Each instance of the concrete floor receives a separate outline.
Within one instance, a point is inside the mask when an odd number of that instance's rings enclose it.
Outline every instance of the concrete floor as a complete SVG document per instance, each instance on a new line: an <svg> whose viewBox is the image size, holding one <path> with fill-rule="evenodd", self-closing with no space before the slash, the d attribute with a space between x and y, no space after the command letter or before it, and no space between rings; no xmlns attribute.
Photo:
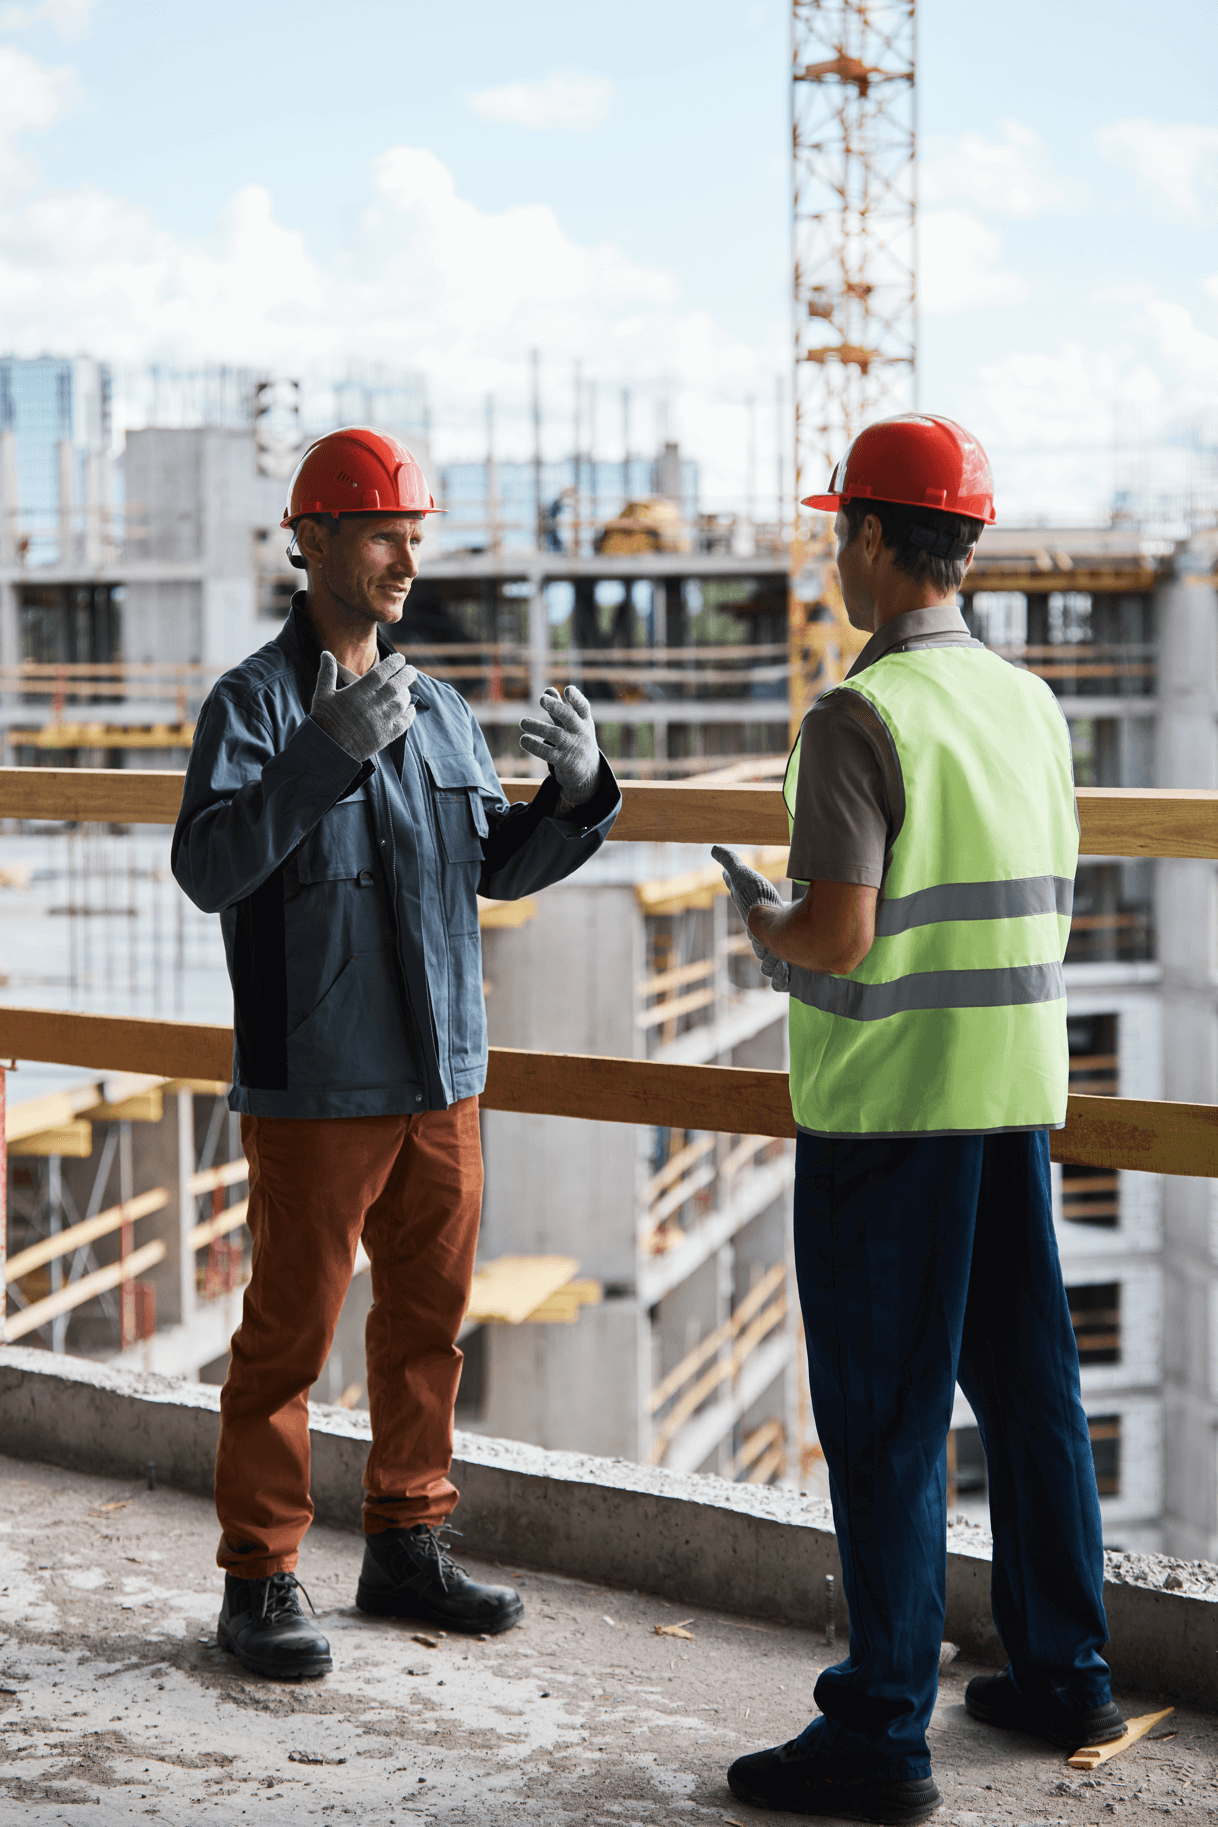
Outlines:
<svg viewBox="0 0 1218 1827"><path fill-rule="evenodd" d="M336 1671L320 1683L275 1684L247 1675L213 1646L220 1577L213 1563L216 1529L209 1505L194 1496L109 1483L26 1462L0 1460L0 1823L36 1827L63 1820L94 1827L133 1821L289 1824L357 1819L363 1826L530 1827L780 1821L732 1801L723 1774L738 1753L790 1737L811 1716L811 1688L829 1653L812 1633L703 1611L563 1578L470 1565L520 1585L528 1606L523 1626L487 1643L448 1636L431 1649L415 1641L411 1624L365 1620L351 1604L361 1551L357 1536L319 1528L311 1532L300 1569L332 1643ZM1214 1820L1218 1809L1218 1721L1184 1711L1088 1779L1047 1746L994 1734L968 1720L961 1701L971 1667L956 1660L944 1674L930 1742L945 1806L937 1819L960 1827ZM654 1627L684 1622L691 1638L659 1637ZM1140 1695L1128 1710L1150 1712L1155 1697Z"/></svg>

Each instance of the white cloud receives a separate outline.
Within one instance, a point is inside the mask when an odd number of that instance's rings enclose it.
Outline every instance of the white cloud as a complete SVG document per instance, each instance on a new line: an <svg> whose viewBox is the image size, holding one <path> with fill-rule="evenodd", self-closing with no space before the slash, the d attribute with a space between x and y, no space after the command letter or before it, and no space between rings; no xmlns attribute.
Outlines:
<svg viewBox="0 0 1218 1827"><path fill-rule="evenodd" d="M144 209L94 188L0 195L0 310L6 345L27 355L49 349L88 353L117 364L226 362L306 375L377 361L426 373L433 403L437 456L481 456L485 395L495 392L501 455L528 451L528 351L543 352L543 386L555 448L569 439L571 374L576 358L600 385L602 454L617 454L617 388L635 388L635 449L651 442L651 403L663 389L672 400L672 427L691 454L712 455L703 485L719 506L739 501L744 483L743 398L753 391L768 393L787 362L785 323L777 319L751 346L731 337L709 311L688 307L671 272L632 260L610 244L574 241L543 204L487 211L460 194L449 169L429 150L398 146L374 159L346 250L324 261L278 220L269 190L245 186L230 199L210 237L189 239L159 226Z"/></svg>
<svg viewBox="0 0 1218 1827"><path fill-rule="evenodd" d="M925 204L967 204L983 214L1027 220L1050 212L1076 209L1085 199L1085 187L1077 180L1054 173L1045 144L1037 133L1014 119L1001 122L1001 137L995 140L972 130L952 139L940 135L930 136L924 143L919 169L919 198Z"/></svg>
<svg viewBox="0 0 1218 1827"><path fill-rule="evenodd" d="M953 314L972 309L1020 303L1031 290L1025 278L1001 266L1002 238L970 211L957 208L924 209L919 215L919 295L923 310L934 315Z"/></svg>
<svg viewBox="0 0 1218 1827"><path fill-rule="evenodd" d="M23 30L39 24L49 25L64 41L82 38L88 31L96 0L39 0L35 5L9 5L0 9L0 30Z"/></svg>
<svg viewBox="0 0 1218 1827"><path fill-rule="evenodd" d="M1000 520L1010 523L1026 518L1101 520L1106 516L1116 476L1136 458L1145 461L1148 487L1166 493L1183 483L1177 447L1204 414L1218 410L1218 338L1197 325L1185 309L1161 298L1140 302L1107 344L1063 342L1049 352L1010 351L985 364L954 400L954 413L982 439L996 471Z"/></svg>
<svg viewBox="0 0 1218 1827"><path fill-rule="evenodd" d="M36 179L36 166L20 151L19 138L24 132L48 128L74 98L76 90L74 73L70 69L46 67L15 47L0 45L0 188L31 184Z"/></svg>
<svg viewBox="0 0 1218 1827"><path fill-rule="evenodd" d="M467 96L467 105L476 113L492 121L537 130L557 129L587 131L600 125L608 118L614 97L613 85L603 78L556 71L540 81L511 83L474 92Z"/></svg>
<svg viewBox="0 0 1218 1827"><path fill-rule="evenodd" d="M1218 127L1183 123L1170 124L1144 119L1127 119L1098 130L1095 142L1101 154L1136 177L1141 192L1166 205L1173 218L1202 224L1218 221Z"/></svg>

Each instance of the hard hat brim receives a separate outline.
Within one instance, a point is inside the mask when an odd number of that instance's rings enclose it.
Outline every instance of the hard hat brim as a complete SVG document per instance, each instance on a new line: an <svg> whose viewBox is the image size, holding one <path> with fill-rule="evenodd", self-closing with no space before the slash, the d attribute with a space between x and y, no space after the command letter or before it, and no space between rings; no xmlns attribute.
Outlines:
<svg viewBox="0 0 1218 1827"><path fill-rule="evenodd" d="M303 509L291 517L285 515L279 524L282 530L294 530L296 521L314 514L327 516L331 518L391 517L425 517L432 514L447 514L450 510L437 507L420 508L412 507L390 508L363 510L338 510L318 508Z"/></svg>
<svg viewBox="0 0 1218 1827"><path fill-rule="evenodd" d="M825 494L802 498L801 505L832 512L836 512L841 504L842 498L841 494Z"/></svg>

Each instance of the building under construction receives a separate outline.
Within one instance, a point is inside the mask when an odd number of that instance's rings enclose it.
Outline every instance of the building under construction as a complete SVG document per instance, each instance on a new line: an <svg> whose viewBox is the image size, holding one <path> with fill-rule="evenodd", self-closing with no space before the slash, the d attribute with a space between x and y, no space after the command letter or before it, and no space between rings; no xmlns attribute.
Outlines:
<svg viewBox="0 0 1218 1827"><path fill-rule="evenodd" d="M815 1433L802 1394L789 1258L790 1145L772 1136L487 1110L483 1127L488 1171L483 1255L468 1322L460 1418L468 1429L739 1479L816 1487ZM843 675L864 639L846 624L825 525L796 521L789 504L732 520L703 515L695 470L666 438L646 460L625 445L620 460L579 448L561 461L481 464L436 471L455 512L411 597L402 640L421 668L450 680L471 700L502 775L524 773L514 726L545 683L575 681L589 695L605 752L624 779L775 780L804 710ZM35 501L25 433L0 427L0 707L8 759L26 765L180 767L201 698L218 672L268 638L299 576L286 565L278 528L295 410L291 389L275 398L276 432L259 409L265 380L167 425L165 407L130 435L112 489L92 438L92 416L57 419ZM212 1379L221 1373L243 1274L242 1165L220 1086L213 1080L11 1082L10 1337ZM856 428L912 401L916 339L913 0L797 0L793 9L795 496L820 481ZM1058 1227L1107 1531L1112 1544L1218 1557L1218 1221L1210 1181L1133 1166L1063 1164L1054 1169ZM1215 790L1215 557L1202 503L1167 537L1123 509L1110 526L986 531L964 589L964 611L975 633L1050 685L1071 728L1079 788ZM761 985L706 852L668 842L610 844L577 879L534 903L484 909L484 971L492 1042L621 1058L782 1068L784 1000ZM1215 865L1201 851L1154 862L1148 841L1083 857L1066 964L1072 1090L1085 1095L1212 1105L1218 1073ZM8 890L48 921L58 906L68 938L71 1007L124 1007L120 965L107 976L102 933L159 933L127 980L147 987L149 1013L221 1020L225 990L213 933L154 880L164 856L131 867L105 846L151 839L26 831ZM363 1391L360 1326L368 1276L358 1275L320 1397L359 1404ZM950 1450L953 1508L980 1515L987 1475L973 1418L960 1398ZM402 397L392 427L423 443L426 411ZM30 999L16 971L2 992L10 1002ZM785 857L759 852L759 866L780 877Z"/></svg>

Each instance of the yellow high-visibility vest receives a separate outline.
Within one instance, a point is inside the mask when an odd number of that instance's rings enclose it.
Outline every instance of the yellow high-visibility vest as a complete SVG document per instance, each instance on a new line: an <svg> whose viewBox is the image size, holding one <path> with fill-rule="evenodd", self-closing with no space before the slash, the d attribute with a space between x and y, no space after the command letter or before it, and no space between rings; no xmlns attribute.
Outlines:
<svg viewBox="0 0 1218 1827"><path fill-rule="evenodd" d="M1070 923L1079 838L1069 729L1045 682L973 645L888 653L843 687L866 699L890 731L904 776L906 808L877 905L875 941L865 960L847 976L791 968L790 1039L792 1108L799 1127L826 1136L974 1133L1062 1126L1066 1113L1068 1058L1063 960ZM787 768L783 797L793 822L800 749L798 740Z"/></svg>

